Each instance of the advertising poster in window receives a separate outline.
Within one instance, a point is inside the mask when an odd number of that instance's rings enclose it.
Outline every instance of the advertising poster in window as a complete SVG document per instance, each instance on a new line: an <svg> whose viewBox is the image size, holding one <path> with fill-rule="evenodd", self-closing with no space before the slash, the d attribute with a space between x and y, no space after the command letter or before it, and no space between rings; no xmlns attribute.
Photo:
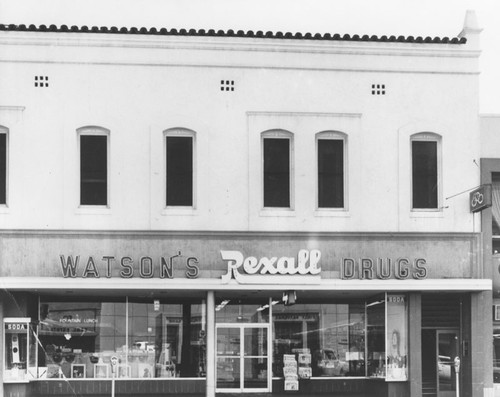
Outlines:
<svg viewBox="0 0 500 397"><path fill-rule="evenodd" d="M407 353L408 349L407 342L407 299L405 295L387 294L386 307L386 319L387 323L386 330L386 369L387 367L386 378L387 381L405 381L408 379L407 358Z"/></svg>

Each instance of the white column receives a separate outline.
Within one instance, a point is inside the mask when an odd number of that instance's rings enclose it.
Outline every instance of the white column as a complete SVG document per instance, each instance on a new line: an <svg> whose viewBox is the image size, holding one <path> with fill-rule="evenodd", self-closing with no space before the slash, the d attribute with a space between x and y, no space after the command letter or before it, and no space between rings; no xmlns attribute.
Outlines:
<svg viewBox="0 0 500 397"><path fill-rule="evenodd" d="M214 291L208 291L207 294L207 312L206 310L207 318L206 351L206 397L215 397L215 389L216 385L215 372L216 361L215 338L216 338L215 331L215 295Z"/></svg>

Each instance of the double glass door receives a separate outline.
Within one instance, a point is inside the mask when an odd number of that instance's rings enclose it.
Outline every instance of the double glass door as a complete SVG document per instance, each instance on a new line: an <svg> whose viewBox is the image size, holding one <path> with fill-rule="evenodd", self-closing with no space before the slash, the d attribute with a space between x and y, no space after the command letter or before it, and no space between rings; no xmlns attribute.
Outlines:
<svg viewBox="0 0 500 397"><path fill-rule="evenodd" d="M271 387L269 352L270 348L269 331L269 324L217 324L216 330L217 334L216 357L216 392L269 392Z"/></svg>

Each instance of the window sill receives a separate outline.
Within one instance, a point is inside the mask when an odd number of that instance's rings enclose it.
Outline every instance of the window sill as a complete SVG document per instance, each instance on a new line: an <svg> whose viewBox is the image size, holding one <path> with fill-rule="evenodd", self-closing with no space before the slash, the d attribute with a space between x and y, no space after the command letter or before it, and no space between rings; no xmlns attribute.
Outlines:
<svg viewBox="0 0 500 397"><path fill-rule="evenodd" d="M111 210L109 207L105 206L92 206L88 205L90 206L79 206L76 210L76 214L81 215L111 215Z"/></svg>
<svg viewBox="0 0 500 397"><path fill-rule="evenodd" d="M440 218L444 217L444 213L442 209L414 209L410 211L410 217L413 218Z"/></svg>
<svg viewBox="0 0 500 397"><path fill-rule="evenodd" d="M13 384L17 383L20 384L26 384L30 382L31 381L27 379L21 380L22 379L17 380L9 379L4 379L3 382L4 384L8 383L9 384Z"/></svg>
<svg viewBox="0 0 500 397"><path fill-rule="evenodd" d="M0 207L0 214L9 214L10 212L10 208L5 204L1 204Z"/></svg>
<svg viewBox="0 0 500 397"><path fill-rule="evenodd" d="M324 208L326 209L316 209L314 213L314 216L319 217L350 217L350 213L348 210L342 209L328 209Z"/></svg>
<svg viewBox="0 0 500 397"><path fill-rule="evenodd" d="M161 215L164 216L196 216L198 215L198 211L196 208L192 207L184 207L180 206L178 207L167 207L162 210Z"/></svg>
<svg viewBox="0 0 500 397"><path fill-rule="evenodd" d="M296 215L295 210L290 208L263 208L265 209L261 209L259 215L263 217L295 217Z"/></svg>

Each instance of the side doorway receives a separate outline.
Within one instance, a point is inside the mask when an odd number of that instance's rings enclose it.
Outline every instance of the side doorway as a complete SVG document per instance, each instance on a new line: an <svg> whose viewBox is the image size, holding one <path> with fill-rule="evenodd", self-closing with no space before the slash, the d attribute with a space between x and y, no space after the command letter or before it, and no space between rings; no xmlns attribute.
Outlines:
<svg viewBox="0 0 500 397"><path fill-rule="evenodd" d="M457 391L456 374L454 360L457 355L461 360L460 353L460 333L458 329L448 329L444 330L428 329L422 329L422 397L458 397Z"/></svg>

